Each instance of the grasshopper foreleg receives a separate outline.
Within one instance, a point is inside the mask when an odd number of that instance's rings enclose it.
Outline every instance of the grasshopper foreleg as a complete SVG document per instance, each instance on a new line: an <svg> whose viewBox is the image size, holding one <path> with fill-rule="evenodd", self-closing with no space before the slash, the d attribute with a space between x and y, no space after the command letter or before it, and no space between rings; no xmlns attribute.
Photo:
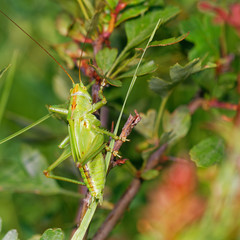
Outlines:
<svg viewBox="0 0 240 240"><path fill-rule="evenodd" d="M102 100L92 105L92 109L93 110L89 111L89 113L93 113L105 105L107 102L106 98L104 97Z"/></svg>
<svg viewBox="0 0 240 240"><path fill-rule="evenodd" d="M64 108L60 107L62 105L50 105L49 107L48 105L48 110L51 112L60 114L65 115L69 114L68 113L68 110Z"/></svg>

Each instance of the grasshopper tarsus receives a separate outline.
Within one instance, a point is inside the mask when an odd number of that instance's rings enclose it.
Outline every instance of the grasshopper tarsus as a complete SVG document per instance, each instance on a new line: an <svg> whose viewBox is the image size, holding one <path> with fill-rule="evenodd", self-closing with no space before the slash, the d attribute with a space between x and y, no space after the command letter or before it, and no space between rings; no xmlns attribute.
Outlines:
<svg viewBox="0 0 240 240"><path fill-rule="evenodd" d="M105 146L106 151L111 152L114 157L122 158L118 153L118 151L114 150L110 150L112 149L108 146Z"/></svg>
<svg viewBox="0 0 240 240"><path fill-rule="evenodd" d="M123 157L118 154L118 151L113 151L112 153L114 157L122 158Z"/></svg>

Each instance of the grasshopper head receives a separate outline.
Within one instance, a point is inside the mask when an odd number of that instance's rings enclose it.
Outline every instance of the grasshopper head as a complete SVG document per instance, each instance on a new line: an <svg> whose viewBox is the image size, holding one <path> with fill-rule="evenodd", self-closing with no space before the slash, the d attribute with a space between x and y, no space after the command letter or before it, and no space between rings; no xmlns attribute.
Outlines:
<svg viewBox="0 0 240 240"><path fill-rule="evenodd" d="M79 86L79 84L75 84L71 90L70 91L70 95L71 99L75 100L76 102L83 101L92 102L92 99L89 93L88 92L86 87L81 83Z"/></svg>

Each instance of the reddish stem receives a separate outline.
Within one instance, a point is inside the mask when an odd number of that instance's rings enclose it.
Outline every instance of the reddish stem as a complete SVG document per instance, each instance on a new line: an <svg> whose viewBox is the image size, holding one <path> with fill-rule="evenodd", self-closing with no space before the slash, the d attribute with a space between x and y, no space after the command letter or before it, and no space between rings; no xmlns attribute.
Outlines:
<svg viewBox="0 0 240 240"><path fill-rule="evenodd" d="M190 113L192 114L200 107L201 107L206 110L208 110L210 108L219 108L236 111L238 107L238 105L237 104L233 104L225 102L219 102L217 99L205 100L201 98L196 98L198 99L194 99L188 106Z"/></svg>

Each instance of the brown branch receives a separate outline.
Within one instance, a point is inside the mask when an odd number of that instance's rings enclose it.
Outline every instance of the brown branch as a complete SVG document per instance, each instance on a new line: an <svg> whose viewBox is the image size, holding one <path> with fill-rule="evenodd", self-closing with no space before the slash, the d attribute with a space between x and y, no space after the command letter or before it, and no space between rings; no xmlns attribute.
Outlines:
<svg viewBox="0 0 240 240"><path fill-rule="evenodd" d="M141 178L134 178L127 189L106 219L93 238L93 240L102 240L106 239L109 234L120 219L121 218L131 202L138 192L140 188L143 181ZM161 158L161 156L165 150L168 144L164 144L156 151L150 156L144 170L148 170L152 169L157 166Z"/></svg>
<svg viewBox="0 0 240 240"><path fill-rule="evenodd" d="M123 128L122 127L122 131L119 137L121 138L115 142L114 146L113 151L119 151L123 143L123 140L121 139L127 139L127 138L130 134L133 128L133 127L137 125L141 119L141 118L137 111L135 109L135 116L130 115ZM109 165L108 172L114 167L118 165L116 161L114 161L114 156L112 156L111 160Z"/></svg>

